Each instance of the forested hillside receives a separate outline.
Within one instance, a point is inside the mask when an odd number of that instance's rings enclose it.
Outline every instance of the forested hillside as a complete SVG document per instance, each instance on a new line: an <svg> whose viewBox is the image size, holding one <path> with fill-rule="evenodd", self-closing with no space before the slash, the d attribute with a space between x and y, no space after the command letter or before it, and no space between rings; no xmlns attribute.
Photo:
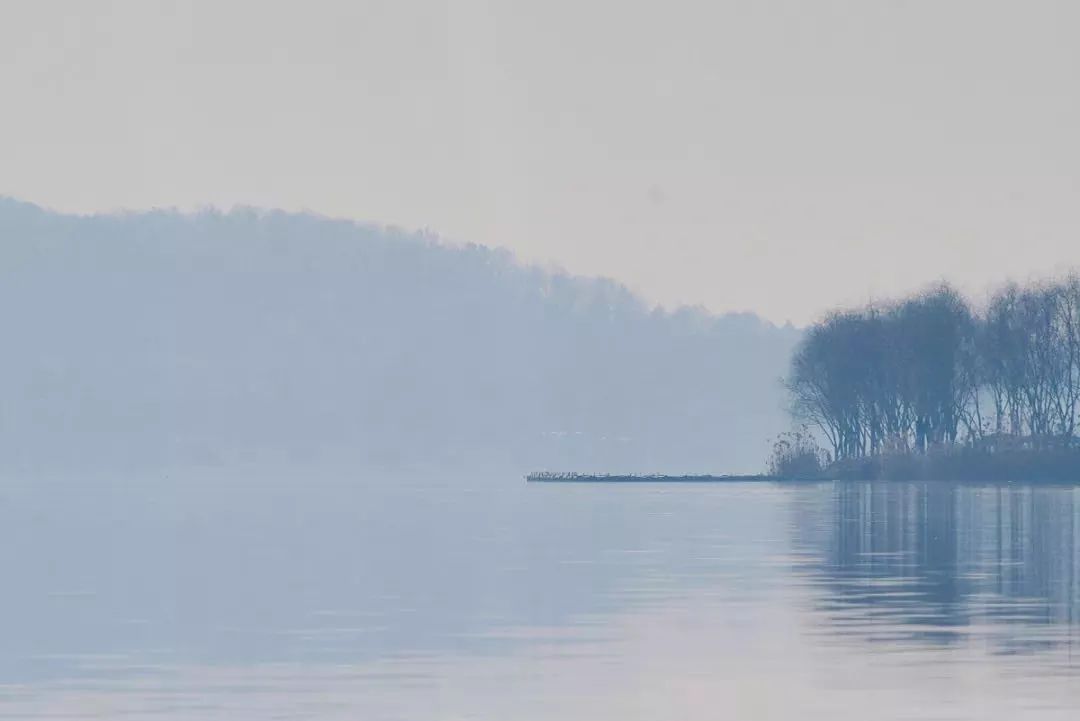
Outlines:
<svg viewBox="0 0 1080 721"><path fill-rule="evenodd" d="M0 468L22 473L87 468L118 470L176 464L338 457L379 464L492 462L532 468L741 471L759 469L770 437L786 427L780 381L799 333L747 315L714 316L698 310L657 311L612 281L582 278L521 265L506 251L446 245L429 236L307 215L247 210L191 214L156 212L83 217L59 214L13 200L0 200L0 379Z"/></svg>

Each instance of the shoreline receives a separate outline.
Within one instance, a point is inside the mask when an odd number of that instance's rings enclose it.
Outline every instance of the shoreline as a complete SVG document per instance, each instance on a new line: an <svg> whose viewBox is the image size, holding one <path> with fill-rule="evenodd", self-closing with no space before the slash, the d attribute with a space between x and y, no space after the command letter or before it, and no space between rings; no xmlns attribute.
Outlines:
<svg viewBox="0 0 1080 721"><path fill-rule="evenodd" d="M735 482L774 482L788 479L764 474L700 475L628 474L553 473L548 472L538 472L525 475L525 481L532 483L712 483Z"/></svg>

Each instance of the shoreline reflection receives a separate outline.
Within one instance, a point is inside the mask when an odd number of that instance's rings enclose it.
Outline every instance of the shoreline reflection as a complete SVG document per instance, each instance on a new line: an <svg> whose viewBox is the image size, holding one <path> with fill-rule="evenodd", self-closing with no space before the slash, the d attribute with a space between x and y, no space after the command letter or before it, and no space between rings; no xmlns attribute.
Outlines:
<svg viewBox="0 0 1080 721"><path fill-rule="evenodd" d="M907 641L944 645L984 636L994 653L1030 652L1074 644L1080 613L1080 551L1080 492L1075 488L1011 485L972 486L947 483L839 482L809 489L793 506L793 550L799 559L796 572L822 592L816 608L831 634L892 643Z"/></svg>

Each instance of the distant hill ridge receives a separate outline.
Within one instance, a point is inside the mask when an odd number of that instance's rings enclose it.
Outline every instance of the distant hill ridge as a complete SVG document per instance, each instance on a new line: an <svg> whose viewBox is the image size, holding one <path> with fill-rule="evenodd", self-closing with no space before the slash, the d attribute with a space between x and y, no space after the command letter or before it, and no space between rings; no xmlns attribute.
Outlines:
<svg viewBox="0 0 1080 721"><path fill-rule="evenodd" d="M310 458L342 453L375 463L484 461L588 470L745 472L760 470L769 437L785 427L779 383L800 331L775 326L751 314L715 316L698 309L657 310L614 281L578 277L521 264L508 251L446 244L427 234L279 211L132 212L87 216L61 214L0 197L0 377L7 380L0 401L0 468L24 472L56 468L140 468L162 464L226 463L236 459Z"/></svg>

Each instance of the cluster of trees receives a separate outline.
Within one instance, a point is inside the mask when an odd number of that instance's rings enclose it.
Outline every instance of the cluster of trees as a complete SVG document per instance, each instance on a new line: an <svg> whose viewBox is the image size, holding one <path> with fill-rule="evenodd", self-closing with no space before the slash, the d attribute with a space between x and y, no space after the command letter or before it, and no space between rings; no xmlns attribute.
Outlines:
<svg viewBox="0 0 1080 721"><path fill-rule="evenodd" d="M922 453L934 446L961 444L988 449L1070 447L1076 435L1080 395L1080 276L1074 276L1022 286L1013 283L995 290L984 307L977 308L948 284L896 302L833 313L809 329L794 355L786 383L794 417L816 426L831 445L833 459L858 458L892 451Z"/></svg>

